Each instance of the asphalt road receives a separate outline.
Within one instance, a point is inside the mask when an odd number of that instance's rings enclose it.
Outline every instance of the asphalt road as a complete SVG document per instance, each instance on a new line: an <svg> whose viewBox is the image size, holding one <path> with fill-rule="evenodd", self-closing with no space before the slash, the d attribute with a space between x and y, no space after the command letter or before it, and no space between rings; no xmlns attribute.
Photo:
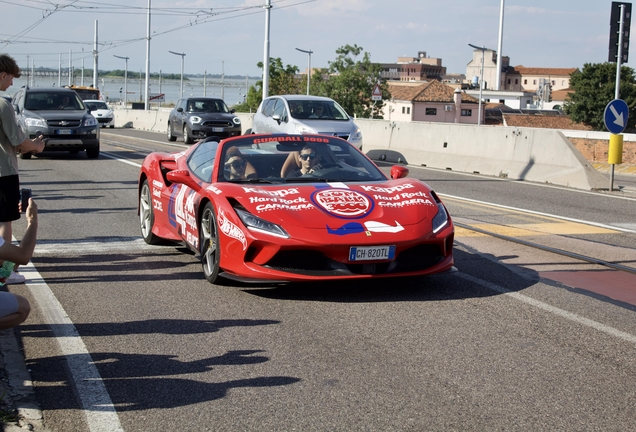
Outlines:
<svg viewBox="0 0 636 432"><path fill-rule="evenodd" d="M40 208L39 244L31 267L24 270L34 283L10 289L29 297L35 309L19 331L45 422L50 431L228 431L629 430L634 428L636 398L632 387L636 377L636 276L457 228L455 247L456 273L416 279L276 286L212 285L206 282L197 259L180 246L146 246L140 239L137 214L137 173L145 151L179 149L180 142L169 146L162 135L126 130L110 130L102 134L102 156L98 159L51 153L20 162L22 183L31 188ZM636 196L629 191L609 193L586 192L413 167L410 176L423 179L442 195L455 221L495 228L532 240L636 267ZM23 226L17 222L14 232L20 238Z"/></svg>

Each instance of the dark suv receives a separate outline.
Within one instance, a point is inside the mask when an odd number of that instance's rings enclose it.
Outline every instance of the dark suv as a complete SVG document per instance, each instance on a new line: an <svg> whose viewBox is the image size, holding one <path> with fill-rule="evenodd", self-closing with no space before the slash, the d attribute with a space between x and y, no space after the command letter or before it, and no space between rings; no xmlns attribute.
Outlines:
<svg viewBox="0 0 636 432"><path fill-rule="evenodd" d="M219 137L219 139L241 135L242 131L240 119L234 115L235 109L230 110L222 99L194 97L180 99L170 113L167 128L167 139L175 142L177 135L181 135L186 144L191 144L196 140L211 136Z"/></svg>
<svg viewBox="0 0 636 432"><path fill-rule="evenodd" d="M69 151L73 154L85 149L88 158L98 158L100 149L99 123L90 113L76 92L70 89L62 88L34 88L22 87L13 97L13 106L15 110L18 123L26 135L30 138L35 138L39 132L45 139L45 151ZM20 155L23 160L31 157L31 153L24 153Z"/></svg>

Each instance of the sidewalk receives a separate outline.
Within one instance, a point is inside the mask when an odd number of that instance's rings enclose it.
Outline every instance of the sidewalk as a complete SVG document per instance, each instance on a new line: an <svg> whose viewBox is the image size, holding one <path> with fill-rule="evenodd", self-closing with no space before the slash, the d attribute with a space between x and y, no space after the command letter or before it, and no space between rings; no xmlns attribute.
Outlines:
<svg viewBox="0 0 636 432"><path fill-rule="evenodd" d="M0 430L7 432L22 432L27 431L46 432L41 411L36 402L30 375L26 367L24 357L13 328L0 331Z"/></svg>

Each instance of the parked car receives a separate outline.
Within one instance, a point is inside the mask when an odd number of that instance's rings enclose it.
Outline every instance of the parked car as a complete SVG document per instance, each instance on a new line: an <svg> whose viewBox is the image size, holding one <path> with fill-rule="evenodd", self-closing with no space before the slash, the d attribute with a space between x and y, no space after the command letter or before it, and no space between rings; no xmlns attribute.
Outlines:
<svg viewBox="0 0 636 432"><path fill-rule="evenodd" d="M102 127L107 127L114 128L115 124L114 112L104 101L100 100L84 100L84 103L90 111L92 115L96 118L101 128Z"/></svg>
<svg viewBox="0 0 636 432"><path fill-rule="evenodd" d="M179 99L174 109L170 112L167 127L167 137L169 141L175 141L178 135L182 136L185 144L191 144L196 140L212 136L220 139L240 135L242 131L240 118L234 115L235 109L229 109L222 99L197 97Z"/></svg>
<svg viewBox="0 0 636 432"><path fill-rule="evenodd" d="M216 142L215 138L204 139L184 151L172 153L158 152L149 154L142 163L138 184L138 208L142 236L148 244L183 242L200 256L205 277L212 284L220 277L240 281L299 282L304 281L383 278L424 275L453 270L453 223L442 201L423 181L408 177L406 166L392 166L390 179L359 150L340 138L321 135L266 134L235 137ZM286 161L298 157L304 162L304 170L283 174Z"/></svg>
<svg viewBox="0 0 636 432"><path fill-rule="evenodd" d="M45 142L45 151L69 151L73 154L85 149L88 158L98 158L100 150L100 131L98 122L91 114L75 91L65 88L35 88L21 87L13 97L13 104L19 126L29 138L35 138L39 134L43 135ZM31 159L31 153L21 153L21 159Z"/></svg>
<svg viewBox="0 0 636 432"><path fill-rule="evenodd" d="M337 102L330 98L304 95L276 95L263 100L254 116L252 128L246 132L255 134L262 133L316 134L322 134L340 137L348 141L358 149L362 149L362 135L360 129L346 112Z"/></svg>

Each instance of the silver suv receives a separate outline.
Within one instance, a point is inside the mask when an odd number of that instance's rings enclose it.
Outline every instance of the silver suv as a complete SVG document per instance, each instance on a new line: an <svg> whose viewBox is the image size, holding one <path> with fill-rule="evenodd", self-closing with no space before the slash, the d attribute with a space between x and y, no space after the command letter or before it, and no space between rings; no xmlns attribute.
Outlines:
<svg viewBox="0 0 636 432"><path fill-rule="evenodd" d="M362 149L362 135L359 128L340 105L332 99L324 97L301 95L276 95L263 100L254 116L252 127L245 132L254 134L262 133L315 134L320 134L340 137L348 141L357 148Z"/></svg>

